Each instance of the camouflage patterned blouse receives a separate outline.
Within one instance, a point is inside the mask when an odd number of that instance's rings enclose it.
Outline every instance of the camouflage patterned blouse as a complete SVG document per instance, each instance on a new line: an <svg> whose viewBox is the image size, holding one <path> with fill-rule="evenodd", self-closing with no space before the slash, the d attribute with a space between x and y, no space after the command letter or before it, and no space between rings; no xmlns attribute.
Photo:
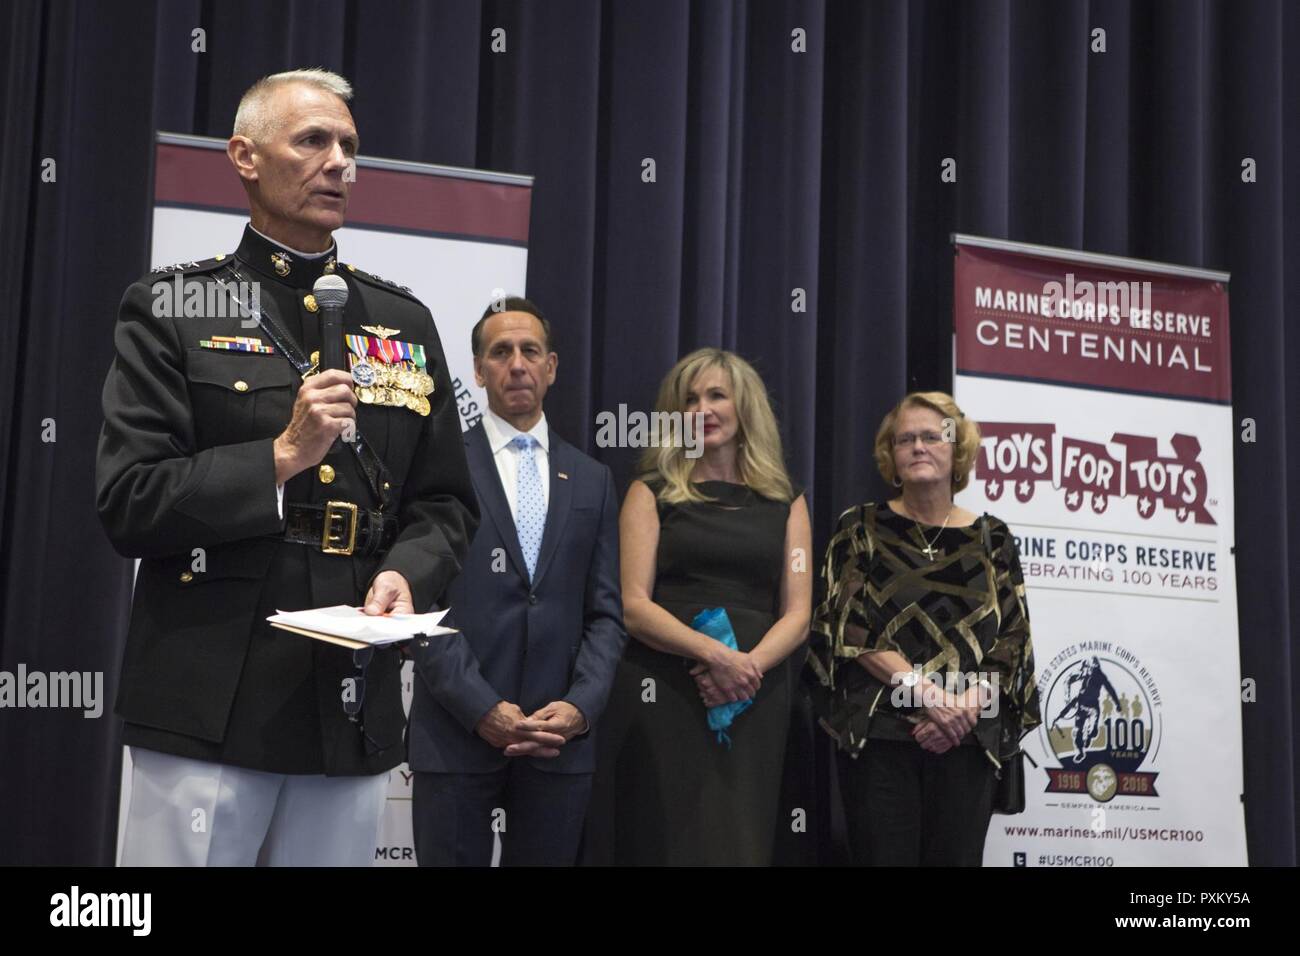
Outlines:
<svg viewBox="0 0 1300 956"><path fill-rule="evenodd" d="M987 708L964 743L982 746L994 764L1014 753L1023 734L1041 723L1024 586L1015 541L1005 523L987 514L970 527L940 529L915 523L884 505L869 503L844 512L828 548L823 573L827 596L812 618L814 637L809 664L819 683L815 696L820 725L849 753L856 756L869 739L909 740L920 711L854 660L865 651L895 650L941 684L947 675L980 676L999 690L997 708Z"/></svg>

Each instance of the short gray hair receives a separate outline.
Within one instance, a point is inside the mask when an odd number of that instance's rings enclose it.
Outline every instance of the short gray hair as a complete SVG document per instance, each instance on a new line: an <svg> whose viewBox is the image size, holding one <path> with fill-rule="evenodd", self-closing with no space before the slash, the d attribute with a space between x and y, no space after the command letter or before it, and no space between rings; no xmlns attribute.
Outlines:
<svg viewBox="0 0 1300 956"><path fill-rule="evenodd" d="M270 93L280 86L290 83L304 83L333 94L348 103L352 97L352 87L348 80L337 74L321 68L310 68L288 71L264 77L252 85L242 96L238 106L234 122L233 135L245 136L257 143L263 142L275 131L265 105Z"/></svg>

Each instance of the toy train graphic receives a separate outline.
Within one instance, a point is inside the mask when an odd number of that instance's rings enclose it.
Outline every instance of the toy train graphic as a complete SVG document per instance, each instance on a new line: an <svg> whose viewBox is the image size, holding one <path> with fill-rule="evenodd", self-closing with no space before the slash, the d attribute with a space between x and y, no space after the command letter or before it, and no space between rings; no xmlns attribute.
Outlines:
<svg viewBox="0 0 1300 956"><path fill-rule="evenodd" d="M1198 460L1201 448L1199 441L1192 435L1174 434L1170 440L1173 457L1160 455L1157 438L1116 432L1108 442L1093 442L1059 434L1051 423L980 422L981 444L975 466L974 480L983 482L985 495L993 502L1001 498L1009 488L1019 502L1031 501L1040 483L1046 481L1063 493L1065 507L1073 513L1088 503L1095 514L1104 514L1113 498L1135 497L1137 512L1144 519L1153 518L1159 504L1173 512L1180 523L1192 518L1199 524L1215 524L1205 505L1208 490L1205 470Z"/></svg>

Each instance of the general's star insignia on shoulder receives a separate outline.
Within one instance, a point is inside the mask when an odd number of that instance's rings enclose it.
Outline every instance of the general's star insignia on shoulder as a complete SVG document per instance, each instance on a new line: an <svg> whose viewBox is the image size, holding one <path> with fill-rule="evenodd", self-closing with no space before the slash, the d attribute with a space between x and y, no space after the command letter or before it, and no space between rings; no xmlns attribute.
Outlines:
<svg viewBox="0 0 1300 956"><path fill-rule="evenodd" d="M384 278L372 272L366 272L351 264L343 264L350 272L375 281L399 290L413 297L413 291L408 287Z"/></svg>
<svg viewBox="0 0 1300 956"><path fill-rule="evenodd" d="M220 254L202 261L182 261L166 265L156 266L150 269L149 274L184 272L195 270L211 270L215 264L227 258L227 254Z"/></svg>

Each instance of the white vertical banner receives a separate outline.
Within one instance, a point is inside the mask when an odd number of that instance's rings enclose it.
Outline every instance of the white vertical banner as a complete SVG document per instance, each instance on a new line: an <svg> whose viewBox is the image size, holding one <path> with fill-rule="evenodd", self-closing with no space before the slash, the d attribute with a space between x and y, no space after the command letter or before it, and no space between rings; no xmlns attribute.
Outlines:
<svg viewBox="0 0 1300 956"><path fill-rule="evenodd" d="M490 302L504 294L525 294L532 178L527 176L361 157L350 199L347 226L335 232L340 260L409 288L433 313L447 360L463 429L476 425L486 407L485 395L474 382L469 332ZM204 260L237 248L249 216L242 187L226 156L224 140L159 133L155 159L154 203L150 265ZM391 772L388 803L374 859L379 865L415 865L410 813L411 777L405 763ZM120 860L122 825L130 791L131 764L128 752L124 753L118 851ZM402 671L403 703L409 714L414 666L408 661Z"/></svg>
<svg viewBox="0 0 1300 956"><path fill-rule="evenodd" d="M1247 863L1242 798L1241 682L1235 585L1233 451L1226 274L958 235L954 279L955 395L963 410L980 423L983 441L962 506L1005 519L1016 538L1027 590L1043 724L1025 738L1027 806L1023 814L993 817L986 844L985 864L1020 866L1234 865Z"/></svg>

